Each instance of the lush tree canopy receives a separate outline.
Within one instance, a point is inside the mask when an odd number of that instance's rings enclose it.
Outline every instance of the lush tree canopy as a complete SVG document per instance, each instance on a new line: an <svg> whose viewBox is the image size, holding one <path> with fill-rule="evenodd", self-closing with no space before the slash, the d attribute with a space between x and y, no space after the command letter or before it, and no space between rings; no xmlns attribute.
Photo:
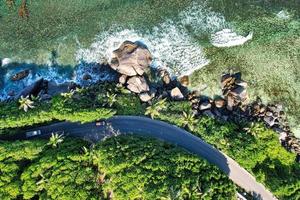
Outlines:
<svg viewBox="0 0 300 200"><path fill-rule="evenodd" d="M156 199L159 197L168 197L177 193L182 199L225 199L234 199L235 191L233 184L228 179L225 174L220 173L219 169L206 161L188 153L174 146L161 142L155 140L137 137L121 136L104 142L96 146L97 158L98 166L101 171L107 175L109 181L104 183L104 190L114 190L114 196L118 199Z"/></svg>
<svg viewBox="0 0 300 200"><path fill-rule="evenodd" d="M29 199L38 197L42 199L106 199L112 196L116 199L148 199L167 198L173 195L195 199L235 199L235 186L219 169L211 165L204 160L171 145L152 139L129 136L118 136L106 140L90 148L88 143L74 138L68 138L55 148L47 144L47 141L41 140L6 142L0 142L1 157L0 199L14 199L18 198Z"/></svg>

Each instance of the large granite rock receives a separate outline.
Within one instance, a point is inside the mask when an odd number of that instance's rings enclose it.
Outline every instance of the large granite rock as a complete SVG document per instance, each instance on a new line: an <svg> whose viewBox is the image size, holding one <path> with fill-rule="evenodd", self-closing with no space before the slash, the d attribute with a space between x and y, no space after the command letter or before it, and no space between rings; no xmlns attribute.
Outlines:
<svg viewBox="0 0 300 200"><path fill-rule="evenodd" d="M126 41L122 43L122 44L118 49L113 52L113 56L111 60L111 64L110 64L112 68L121 74L123 74L129 76L143 75L146 69L150 66L152 59L151 53L149 51L145 46L141 45L136 42L134 43L130 41Z"/></svg>
<svg viewBox="0 0 300 200"><path fill-rule="evenodd" d="M148 92L149 90L149 85L147 83L145 78L141 76L135 76L130 78L129 78L127 82L127 88L131 91L135 93L136 93L140 94L138 93Z"/></svg>
<svg viewBox="0 0 300 200"><path fill-rule="evenodd" d="M178 87L176 87L172 89L170 93L172 99L177 100L183 100L184 98L184 96L181 91Z"/></svg>

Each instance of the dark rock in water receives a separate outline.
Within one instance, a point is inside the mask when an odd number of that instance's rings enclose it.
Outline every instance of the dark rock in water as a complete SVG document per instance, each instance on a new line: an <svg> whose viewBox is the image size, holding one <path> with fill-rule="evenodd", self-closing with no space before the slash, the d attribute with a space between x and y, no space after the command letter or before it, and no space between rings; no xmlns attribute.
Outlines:
<svg viewBox="0 0 300 200"><path fill-rule="evenodd" d="M81 86L73 82L70 82L68 85L68 91L76 90L76 88L81 88Z"/></svg>
<svg viewBox="0 0 300 200"><path fill-rule="evenodd" d="M82 80L86 80L85 81L93 79L92 78L92 76L91 75L86 73L86 74L83 75Z"/></svg>
<svg viewBox="0 0 300 200"><path fill-rule="evenodd" d="M179 83L180 82L182 86L187 87L188 87L189 83L189 77L187 76L183 76L179 79Z"/></svg>
<svg viewBox="0 0 300 200"><path fill-rule="evenodd" d="M216 99L215 98L214 103L217 108L223 108L225 106L226 102L224 99L220 98Z"/></svg>
<svg viewBox="0 0 300 200"><path fill-rule="evenodd" d="M19 99L22 95L24 97L33 95L34 96L38 96L38 95L41 91L47 87L46 84L48 83L44 82L44 79L39 79L39 80L32 84L26 87L22 90L18 96Z"/></svg>
<svg viewBox="0 0 300 200"><path fill-rule="evenodd" d="M148 92L150 90L145 78L141 76L136 76L129 78L127 82L128 85L127 86L128 89L133 92L136 93Z"/></svg>
<svg viewBox="0 0 300 200"><path fill-rule="evenodd" d="M167 70L162 69L162 70L159 71L159 75L161 78L164 85L169 85L171 82L171 78Z"/></svg>
<svg viewBox="0 0 300 200"><path fill-rule="evenodd" d="M47 101L51 99L53 97L48 94L43 94L40 96L40 100L43 101Z"/></svg>
<svg viewBox="0 0 300 200"><path fill-rule="evenodd" d="M49 81L48 84L47 91L46 89L46 94L50 95L51 96L57 95L63 93L69 92L69 87L70 83L68 83L58 84L52 81Z"/></svg>
<svg viewBox="0 0 300 200"><path fill-rule="evenodd" d="M178 87L176 87L172 89L170 93L172 99L177 100L183 100L184 98L184 96L181 91Z"/></svg>
<svg viewBox="0 0 300 200"><path fill-rule="evenodd" d="M234 74L224 74L221 79L222 91L225 98L227 102L227 109L231 111L233 110L233 108L238 106L242 109L246 109L245 105L248 101L249 99L247 91L247 83L241 80L241 75L240 73L236 73Z"/></svg>
<svg viewBox="0 0 300 200"><path fill-rule="evenodd" d="M111 61L111 67L115 70L121 74L126 74L124 75L130 76L143 75L146 69L147 70L152 62L152 58L151 54L148 49L141 45L136 42L134 43L130 41L126 41L122 43L122 44L118 49L113 52L113 57Z"/></svg>
<svg viewBox="0 0 300 200"><path fill-rule="evenodd" d="M16 95L15 91L13 90L12 90L8 92L8 96L12 97Z"/></svg>
<svg viewBox="0 0 300 200"><path fill-rule="evenodd" d="M17 73L10 78L12 82L13 81L16 81L21 80L25 78L29 75L30 71L31 70L24 70L22 71Z"/></svg>

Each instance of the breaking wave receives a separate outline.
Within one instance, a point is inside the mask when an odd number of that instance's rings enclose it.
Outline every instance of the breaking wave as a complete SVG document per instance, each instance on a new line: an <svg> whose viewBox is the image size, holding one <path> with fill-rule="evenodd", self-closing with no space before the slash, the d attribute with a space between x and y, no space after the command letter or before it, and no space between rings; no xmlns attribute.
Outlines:
<svg viewBox="0 0 300 200"><path fill-rule="evenodd" d="M110 60L112 51L118 48L124 40L137 41L143 42L148 48L153 55L153 68L158 66L167 68L172 74L177 76L190 74L195 70L207 65L209 61L205 56L203 49L198 43L197 38L205 35L209 35L214 32L229 26L222 15L209 10L202 5L193 4L189 7L180 13L177 20L168 20L147 31L146 33L135 29L124 29L126 30L115 29L103 32L97 36L95 42L88 48L82 48L77 51L76 58L78 61L83 60L88 63L91 62L104 62Z"/></svg>

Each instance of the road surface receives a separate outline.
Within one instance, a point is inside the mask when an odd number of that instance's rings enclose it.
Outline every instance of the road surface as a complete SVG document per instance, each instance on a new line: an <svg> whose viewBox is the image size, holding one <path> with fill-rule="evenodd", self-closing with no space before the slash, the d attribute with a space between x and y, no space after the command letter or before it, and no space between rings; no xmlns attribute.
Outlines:
<svg viewBox="0 0 300 200"><path fill-rule="evenodd" d="M197 137L188 132L173 125L160 121L150 119L145 117L131 116L116 116L105 121L110 125L113 129L123 134L135 134L152 137L180 146L188 151L208 160L211 163L217 166L225 173L226 173L233 182L250 193L257 197L257 199L270 200L276 199L263 185L257 182L254 177L239 165L239 164L229 157ZM33 130L41 130L42 137L49 137L54 132L63 132L73 136L77 136L89 141L96 142L100 140L107 135L108 128L105 125L97 126L93 123L79 124L81 123L60 122L47 126L39 127Z"/></svg>

